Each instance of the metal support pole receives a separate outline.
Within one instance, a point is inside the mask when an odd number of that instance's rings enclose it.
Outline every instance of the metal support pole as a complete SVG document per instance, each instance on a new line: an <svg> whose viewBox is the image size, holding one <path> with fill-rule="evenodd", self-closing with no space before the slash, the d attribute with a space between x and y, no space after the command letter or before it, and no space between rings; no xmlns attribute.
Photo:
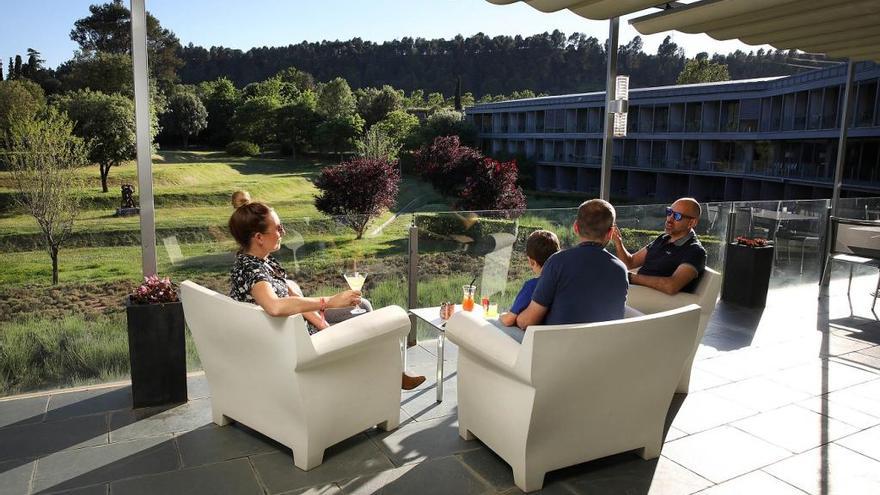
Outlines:
<svg viewBox="0 0 880 495"><path fill-rule="evenodd" d="M736 214L735 203L731 203L731 209L728 213L728 221L726 233L726 244L730 244L734 242L736 227Z"/></svg>
<svg viewBox="0 0 880 495"><path fill-rule="evenodd" d="M827 260L830 252L833 247L831 244L832 223L831 219L832 215L832 207L828 206L826 209L823 233L821 242L822 250L820 256L820 272L819 283L820 287L827 287L830 281L830 266L826 267Z"/></svg>
<svg viewBox="0 0 880 495"><path fill-rule="evenodd" d="M409 229L408 270L408 305L409 309L418 308L418 229L415 223L415 215L413 215L412 222ZM415 315L410 314L411 328L407 338L407 347L415 346L417 342L417 320Z"/></svg>
<svg viewBox="0 0 880 495"><path fill-rule="evenodd" d="M850 59L847 65L847 72L843 106L841 114L841 118L839 139L833 188L833 193L831 207L831 215L837 216L845 164L848 129L851 117L850 106L850 101L852 94L852 88L854 77L854 62Z"/></svg>
<svg viewBox="0 0 880 495"><path fill-rule="evenodd" d="M605 119L600 184L600 198L610 202L611 165L613 160L613 132L614 116L611 112L611 102L616 99L615 90L617 71L619 27L619 17L609 18L609 35L607 61L606 93L605 104Z"/></svg>
<svg viewBox="0 0 880 495"><path fill-rule="evenodd" d="M143 276L157 275L155 218L152 177L150 121L148 60L147 49L147 30L145 0L131 0L131 21L133 76L134 81L136 132L137 167L139 191L139 202Z"/></svg>

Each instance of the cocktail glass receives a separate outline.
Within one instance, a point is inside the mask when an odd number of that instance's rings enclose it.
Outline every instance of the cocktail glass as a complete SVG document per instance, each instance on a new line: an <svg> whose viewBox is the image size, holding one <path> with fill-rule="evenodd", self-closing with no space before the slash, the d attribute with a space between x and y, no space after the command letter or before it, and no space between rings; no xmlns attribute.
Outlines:
<svg viewBox="0 0 880 495"><path fill-rule="evenodd" d="M344 272L343 275L351 290L361 291L366 279L367 274L359 271ZM366 312L367 310L357 305L350 313L353 314L361 314Z"/></svg>

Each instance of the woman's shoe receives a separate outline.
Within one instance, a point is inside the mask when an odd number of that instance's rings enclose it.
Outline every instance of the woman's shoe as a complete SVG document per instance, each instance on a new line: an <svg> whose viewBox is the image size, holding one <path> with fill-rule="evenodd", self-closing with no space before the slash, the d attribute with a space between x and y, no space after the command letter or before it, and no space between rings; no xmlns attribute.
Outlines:
<svg viewBox="0 0 880 495"><path fill-rule="evenodd" d="M402 375L402 384L401 388L404 390L411 390L417 387L422 384L426 380L425 376L411 376L404 373Z"/></svg>

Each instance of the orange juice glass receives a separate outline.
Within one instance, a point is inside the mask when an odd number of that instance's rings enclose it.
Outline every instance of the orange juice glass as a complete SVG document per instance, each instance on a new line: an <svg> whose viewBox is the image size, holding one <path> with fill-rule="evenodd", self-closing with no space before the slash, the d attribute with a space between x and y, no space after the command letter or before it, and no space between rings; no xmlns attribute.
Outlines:
<svg viewBox="0 0 880 495"><path fill-rule="evenodd" d="M474 301L474 297L476 286L470 285L464 285L463 290L462 309L465 311L473 311L475 303Z"/></svg>

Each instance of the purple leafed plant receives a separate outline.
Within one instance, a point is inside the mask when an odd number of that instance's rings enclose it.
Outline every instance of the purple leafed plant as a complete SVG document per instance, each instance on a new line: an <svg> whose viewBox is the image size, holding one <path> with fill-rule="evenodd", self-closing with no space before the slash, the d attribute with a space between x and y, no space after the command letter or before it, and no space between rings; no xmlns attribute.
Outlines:
<svg viewBox="0 0 880 495"><path fill-rule="evenodd" d="M156 275L145 277L144 282L135 291L130 297L131 302L137 304L159 304L179 301L176 287L168 277L160 278Z"/></svg>

